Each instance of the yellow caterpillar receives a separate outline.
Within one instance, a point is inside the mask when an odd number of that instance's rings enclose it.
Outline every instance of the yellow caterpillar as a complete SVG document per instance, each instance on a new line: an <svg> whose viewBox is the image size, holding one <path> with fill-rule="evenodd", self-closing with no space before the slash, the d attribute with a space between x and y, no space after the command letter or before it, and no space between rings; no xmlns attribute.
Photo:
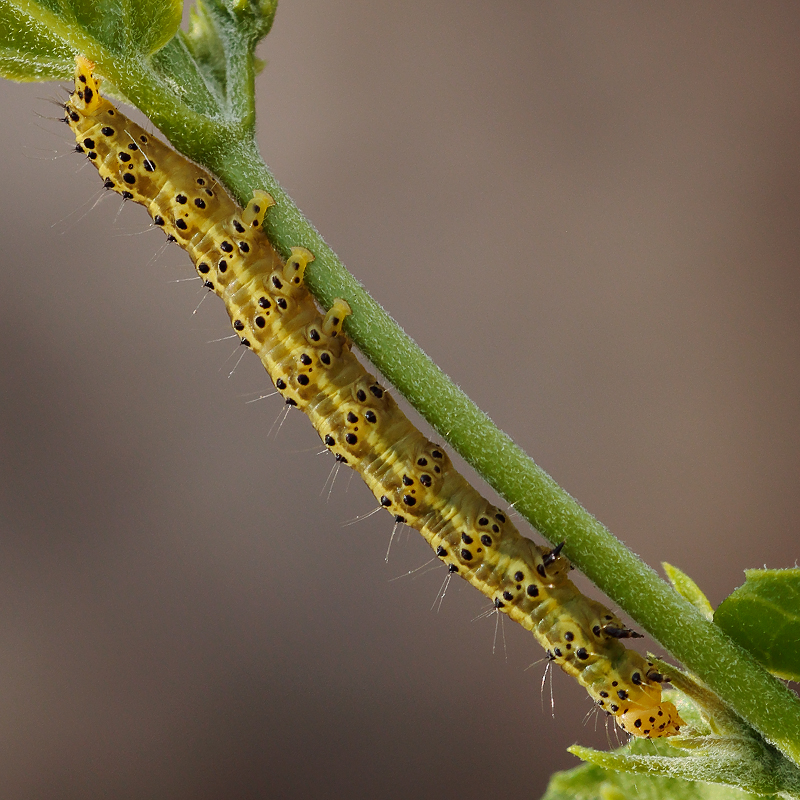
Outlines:
<svg viewBox="0 0 800 800"><path fill-rule="evenodd" d="M209 174L136 125L100 95L91 61L78 57L74 91L66 103L66 121L75 132L77 147L97 168L107 187L147 208L155 224L189 253L204 284L224 300L235 331L261 360L286 403L304 411L335 458L359 472L380 503L399 521L419 530L448 569L476 586L495 606L534 634L551 659L586 688L594 701L632 735L652 738L675 735L683 723L673 703L661 700L661 677L641 655L624 647L619 639L637 636L603 605L584 596L566 576L571 566L559 550L541 547L520 534L502 511L488 502L455 470L447 454L414 427L387 392L352 354L341 324L351 308L339 298L323 316L303 283L304 270L314 255L296 246L285 264L260 228L272 197L259 191L242 210Z"/></svg>

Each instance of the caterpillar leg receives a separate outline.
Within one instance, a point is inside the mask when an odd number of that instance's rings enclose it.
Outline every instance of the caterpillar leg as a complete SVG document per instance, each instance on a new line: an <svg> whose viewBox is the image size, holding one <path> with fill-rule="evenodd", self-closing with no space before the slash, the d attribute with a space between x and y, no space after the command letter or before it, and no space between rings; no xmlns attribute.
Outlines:
<svg viewBox="0 0 800 800"><path fill-rule="evenodd" d="M303 247L292 247L290 256L288 258L283 271L284 277L291 284L297 286L301 284L307 265L316 258L310 251Z"/></svg>
<svg viewBox="0 0 800 800"><path fill-rule="evenodd" d="M248 203L242 214L242 218L245 223L254 227L260 227L263 222L267 209L276 203L270 194L261 190L255 190L253 197Z"/></svg>
<svg viewBox="0 0 800 800"><path fill-rule="evenodd" d="M325 334L329 336L337 336L341 331L343 322L346 317L352 313L350 306L344 299L337 298L325 315L322 327Z"/></svg>

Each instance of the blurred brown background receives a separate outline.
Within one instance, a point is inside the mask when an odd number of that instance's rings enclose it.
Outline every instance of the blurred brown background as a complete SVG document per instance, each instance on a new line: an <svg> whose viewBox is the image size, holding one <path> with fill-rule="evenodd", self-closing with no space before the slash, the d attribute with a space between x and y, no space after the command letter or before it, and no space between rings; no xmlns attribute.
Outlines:
<svg viewBox="0 0 800 800"><path fill-rule="evenodd" d="M492 653L495 618L472 620L488 606L475 591L453 582L439 614L430 612L445 570L390 580L427 562L431 553L414 531L397 538L384 564L392 522L382 514L345 528L342 524L375 506L364 485L341 472L328 502L321 492L332 463L302 414L292 413L276 438L266 436L281 408L277 398L246 403L270 386L256 359L248 354L230 379L235 341L208 342L231 333L220 303L203 296L184 254L151 232L144 211L108 197L91 209L101 190L96 173L76 155L48 97L64 97L60 87L3 83L2 291L0 297L0 768L3 798L482 798L502 788L537 797L552 769L575 764L564 748L576 741L606 747L605 725L585 720L589 697L560 672L553 676L555 719L540 693L542 652L526 633L506 623L507 655ZM716 604L743 580L744 567L795 565L800 514L800 316L799 5L788 3L676 3L410 2L395 4L283 2L273 32L258 53L269 62L258 83L261 142L266 158L296 200L354 272L445 370L552 475L652 565L667 559L691 573Z"/></svg>

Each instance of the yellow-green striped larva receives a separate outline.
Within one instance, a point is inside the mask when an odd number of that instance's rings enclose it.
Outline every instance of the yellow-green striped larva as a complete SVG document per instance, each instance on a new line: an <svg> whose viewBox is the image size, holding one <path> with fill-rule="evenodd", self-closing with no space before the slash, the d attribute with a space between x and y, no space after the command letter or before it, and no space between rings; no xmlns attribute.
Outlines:
<svg viewBox="0 0 800 800"><path fill-rule="evenodd" d="M258 355L286 403L305 411L326 446L338 460L359 472L380 503L399 521L419 530L448 569L476 586L497 608L532 632L552 660L586 688L594 701L632 735L653 738L676 734L683 723L673 703L662 700L661 677L649 662L619 641L634 634L605 606L584 596L567 577L569 564L559 550L542 547L521 535L503 511L488 502L455 470L447 454L413 426L388 393L353 355L341 324L350 310L345 300L338 300L322 315L303 282L303 273L313 254L296 246L285 263L260 229L272 197L259 191L242 210L208 173L135 124L100 95L90 61L78 57L74 90L66 104L66 120L75 133L77 146L97 168L107 187L147 208L155 224L189 253L204 284L223 299L240 340Z"/></svg>

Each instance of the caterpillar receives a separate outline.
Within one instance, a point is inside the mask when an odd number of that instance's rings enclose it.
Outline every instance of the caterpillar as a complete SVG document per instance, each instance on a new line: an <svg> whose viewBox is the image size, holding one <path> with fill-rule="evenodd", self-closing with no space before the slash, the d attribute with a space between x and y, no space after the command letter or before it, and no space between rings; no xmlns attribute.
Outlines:
<svg viewBox="0 0 800 800"><path fill-rule="evenodd" d="M130 120L100 93L92 62L77 57L74 89L65 104L65 120L76 136L76 150L85 154L98 170L106 188L146 207L155 225L188 252L204 285L223 299L240 342L258 355L286 404L303 410L336 460L358 471L381 505L399 522L418 529L447 568L476 587L501 611L533 633L551 660L585 687L597 706L612 716L623 730L636 737L655 738L677 734L684 723L673 703L662 699L662 676L637 652L627 649L620 640L638 636L604 605L583 595L567 576L571 566L559 547L546 548L521 535L502 510L486 501L455 468L444 449L428 440L406 417L391 396L355 357L341 326L351 307L341 298L322 314L304 284L304 271L315 256L304 247L293 247L285 262L260 228L268 209L275 202L268 193L259 190L242 210L211 175Z"/></svg>

